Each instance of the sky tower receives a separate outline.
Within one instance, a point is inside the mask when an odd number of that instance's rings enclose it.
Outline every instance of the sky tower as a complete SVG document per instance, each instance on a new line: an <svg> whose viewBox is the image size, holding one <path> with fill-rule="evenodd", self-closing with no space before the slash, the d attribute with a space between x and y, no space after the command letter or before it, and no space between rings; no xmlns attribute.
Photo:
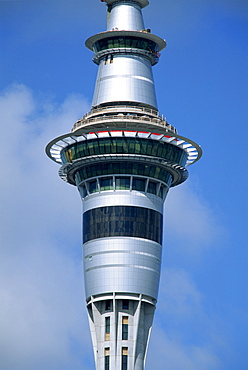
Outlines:
<svg viewBox="0 0 248 370"><path fill-rule="evenodd" d="M142 16L142 8L150 3L146 0L100 0L107 5L107 30L90 37L86 42L86 46L94 52L93 61L99 67L91 110L75 123L70 133L61 136L53 140L47 145L46 152L51 159L60 164L59 174L62 179L78 188L83 204L83 259L86 300L96 366L96 370L143 370L157 299L160 274L163 228L163 204L169 189L185 181L189 175L185 167L197 161L201 156L201 149L196 143L178 134L176 129L167 122L158 112L152 72L152 66L158 63L160 52L166 45L165 41L152 33L150 29L145 28Z"/></svg>

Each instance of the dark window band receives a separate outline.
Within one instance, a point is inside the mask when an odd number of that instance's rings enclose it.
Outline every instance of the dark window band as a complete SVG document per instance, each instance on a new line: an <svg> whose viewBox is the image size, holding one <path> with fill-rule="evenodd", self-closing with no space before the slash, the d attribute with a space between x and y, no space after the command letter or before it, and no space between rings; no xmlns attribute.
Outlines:
<svg viewBox="0 0 248 370"><path fill-rule="evenodd" d="M118 236L137 237L148 239L156 242L162 244L162 237L163 217L161 213L147 208L131 206L108 206L91 209L83 214L83 243L93 239Z"/></svg>
<svg viewBox="0 0 248 370"><path fill-rule="evenodd" d="M120 37L118 36L116 37L108 38L100 40L94 43L93 48L94 52L98 52L103 50L117 48L131 48L142 49L154 53L158 51L158 45L154 42L153 41L142 38L130 36L124 36Z"/></svg>
<svg viewBox="0 0 248 370"><path fill-rule="evenodd" d="M187 153L181 148L171 144L157 140L140 138L122 137L105 138L88 140L87 140L70 145L61 151L61 156L63 163L67 163L73 160L89 156L107 154L134 154L150 156L162 158L173 162L183 166L185 165L187 158Z"/></svg>
<svg viewBox="0 0 248 370"><path fill-rule="evenodd" d="M79 184L81 181L98 176L125 174L130 175L135 175L154 178L155 179L160 180L164 182L170 186L172 181L172 177L170 173L163 168L156 166L147 164L131 162L130 161L122 162L113 162L97 164L92 164L84 167L78 171L75 176L76 183Z"/></svg>

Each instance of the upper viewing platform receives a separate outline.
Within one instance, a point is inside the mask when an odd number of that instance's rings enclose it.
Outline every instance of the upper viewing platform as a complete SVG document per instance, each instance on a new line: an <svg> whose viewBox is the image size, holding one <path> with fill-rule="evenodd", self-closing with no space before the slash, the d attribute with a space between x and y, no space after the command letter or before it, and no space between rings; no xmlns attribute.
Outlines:
<svg viewBox="0 0 248 370"><path fill-rule="evenodd" d="M134 30L125 30L113 29L115 30L101 32L88 38L85 43L86 47L93 51L97 51L98 48L102 47L97 45L104 45L111 42L114 46L114 43L122 37L122 44L124 45L119 45L121 41L119 41L118 47L126 47L143 48L138 46L137 45L137 41L135 45L132 45L136 39L138 41L141 43L142 39L152 43L156 44L157 50L155 51L162 51L166 46L166 41L158 36L155 35L149 32L151 30L145 29L136 31ZM154 48L155 50L155 45Z"/></svg>
<svg viewBox="0 0 248 370"><path fill-rule="evenodd" d="M160 117L157 110L142 106L119 105L106 106L93 108L90 112L87 113L73 125L72 132L74 132L89 125L95 125L93 126L101 125L101 127L115 128L120 127L124 128L125 127L133 128L141 127L144 129L151 129L151 127L155 125L156 129L161 128L176 134L177 130L171 125L167 122L165 117Z"/></svg>

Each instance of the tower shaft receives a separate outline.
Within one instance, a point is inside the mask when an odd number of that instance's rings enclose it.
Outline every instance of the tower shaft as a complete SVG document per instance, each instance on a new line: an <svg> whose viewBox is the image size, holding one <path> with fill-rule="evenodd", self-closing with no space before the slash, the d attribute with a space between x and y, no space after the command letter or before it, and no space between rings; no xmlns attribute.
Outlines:
<svg viewBox="0 0 248 370"><path fill-rule="evenodd" d="M98 71L91 111L75 123L71 133L60 136L49 143L46 150L49 157L62 165L59 171L61 178L78 188L83 205L83 259L86 301L95 358L96 370L143 370L158 294L161 262L163 229L163 204L170 187L176 186L187 179L188 173L185 167L199 159L202 151L196 143L177 134L176 129L167 122L158 112L152 72L152 67L159 61L159 52L166 46L166 42L143 27L142 8L148 4L148 0L101 0L107 4L107 31L91 36L86 42L86 46L94 52L93 60L98 66Z"/></svg>

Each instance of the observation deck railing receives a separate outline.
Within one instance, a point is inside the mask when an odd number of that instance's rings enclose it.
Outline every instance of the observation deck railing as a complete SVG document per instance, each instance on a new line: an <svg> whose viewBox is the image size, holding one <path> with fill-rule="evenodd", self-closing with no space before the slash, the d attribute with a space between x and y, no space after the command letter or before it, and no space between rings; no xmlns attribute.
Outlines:
<svg viewBox="0 0 248 370"><path fill-rule="evenodd" d="M114 105L112 106L107 106L95 108L93 108L88 112L84 115L82 119L86 119L88 117L96 114L103 113L103 115L106 111L115 112L115 111L122 112L131 113L129 112L144 113L150 114L157 117L158 117L162 120L164 120L163 116L161 117L158 112L157 110L146 107L141 106L123 105Z"/></svg>
<svg viewBox="0 0 248 370"><path fill-rule="evenodd" d="M86 119L83 118L78 120L73 126L72 131L73 132L82 127L89 124L100 123L106 123L108 122L110 124L114 122L125 122L142 123L154 125L162 127L169 131L174 132L172 133L177 133L176 129L171 125L167 122L158 118L147 117L141 116L125 115L121 113L117 115L99 116Z"/></svg>
<svg viewBox="0 0 248 370"><path fill-rule="evenodd" d="M72 132L73 132L80 128L89 124L104 123L109 122L110 124L114 122L126 122L131 123L131 122L140 124L140 123L156 125L164 128L174 133L178 133L174 126L171 125L167 122L165 117L159 115L158 111L152 108L127 105L119 105L117 106L110 106L94 108L89 112L87 113L73 125Z"/></svg>

